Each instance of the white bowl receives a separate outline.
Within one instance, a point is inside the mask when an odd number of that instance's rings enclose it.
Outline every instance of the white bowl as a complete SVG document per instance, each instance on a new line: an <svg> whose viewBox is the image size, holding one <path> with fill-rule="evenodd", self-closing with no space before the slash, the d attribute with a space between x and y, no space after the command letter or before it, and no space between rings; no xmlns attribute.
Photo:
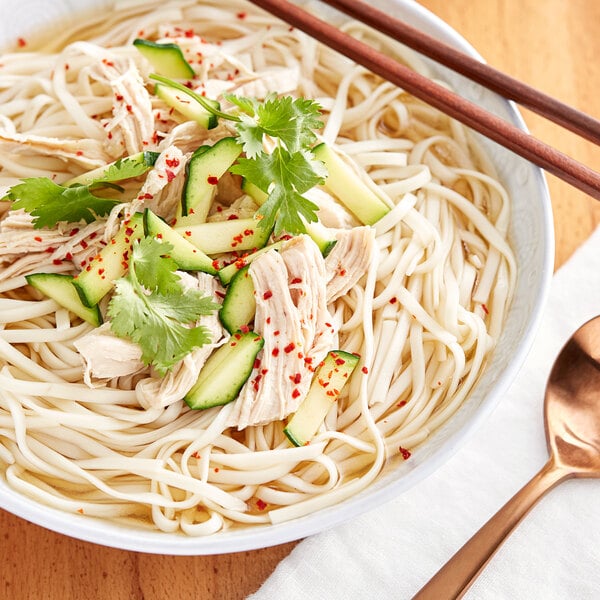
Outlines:
<svg viewBox="0 0 600 600"><path fill-rule="evenodd" d="M491 361L470 397L456 414L424 443L409 461L383 472L376 482L359 494L335 506L286 523L233 530L202 538L135 529L92 518L69 514L41 505L9 488L0 479L0 507L31 522L73 537L118 548L154 553L181 555L214 554L256 549L302 538L339 524L392 499L430 474L449 458L496 406L523 363L540 320L553 269L554 248L551 204L545 180L538 168L488 140L482 140L513 200L510 238L519 268L516 294L501 338ZM44 24L73 16L74 12L94 8L108 9L113 0L21 0L18 12L10 2L0 4L0 47L10 44ZM456 31L412 0L376 0L375 4L439 39L477 58L482 58ZM463 95L523 129L525 125L514 106L496 95L441 67L435 66L434 71Z"/></svg>

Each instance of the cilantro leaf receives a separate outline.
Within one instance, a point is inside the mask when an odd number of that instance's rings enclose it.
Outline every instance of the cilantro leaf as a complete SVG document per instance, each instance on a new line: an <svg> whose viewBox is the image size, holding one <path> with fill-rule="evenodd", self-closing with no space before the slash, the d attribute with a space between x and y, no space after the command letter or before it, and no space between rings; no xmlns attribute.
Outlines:
<svg viewBox="0 0 600 600"><path fill-rule="evenodd" d="M108 306L111 328L117 336L130 339L141 347L143 362L155 367L162 375L191 351L211 341L209 329L195 324L201 316L209 314L220 307L199 290L185 290L180 283L174 283L177 278L175 262L161 255L170 247L152 238L147 238L133 246L127 275L116 282L114 294ZM156 272L153 276L149 273L151 263Z"/></svg>
<svg viewBox="0 0 600 600"><path fill-rule="evenodd" d="M314 166L315 161L302 152L291 153L279 146L272 154L261 154L253 159L241 159L229 170L246 178L268 194L268 198L257 212L262 218L258 226L269 229L274 228L274 232L277 236L284 231L291 233L307 231L303 220L309 223L317 221L318 206L306 198L302 194L323 181L322 170Z"/></svg>
<svg viewBox="0 0 600 600"><path fill-rule="evenodd" d="M279 98L274 94L270 94L262 104L253 99L226 94L225 98L240 108L244 112L236 126L246 154L251 158L257 155L262 149L262 143L263 135L267 135L281 140L289 152L294 153L315 143L316 136L312 129L319 129L324 125L320 119L320 105L312 100L301 98L294 99L289 96Z"/></svg>
<svg viewBox="0 0 600 600"><path fill-rule="evenodd" d="M82 221L89 223L109 213L121 200L99 197L92 193L95 189L108 187L121 191L120 187L113 184L113 182L140 176L151 168L153 156L144 155L143 160L127 158L121 159L108 166L104 172L86 185L76 184L68 187L57 184L48 178L40 177L23 179L21 183L10 188L6 199L14 201L13 209L23 209L34 217L33 222L34 228L53 227L59 222L64 221L71 223Z"/></svg>
<svg viewBox="0 0 600 600"><path fill-rule="evenodd" d="M107 214L120 201L111 199L100 198L90 193L89 186L78 185L68 188L59 185L46 178L26 178L23 182L12 187L8 193L8 198L14 200L13 209L23 209L34 217L33 224L36 229L55 226L59 221L76 222L83 220L87 223L94 221L97 217Z"/></svg>

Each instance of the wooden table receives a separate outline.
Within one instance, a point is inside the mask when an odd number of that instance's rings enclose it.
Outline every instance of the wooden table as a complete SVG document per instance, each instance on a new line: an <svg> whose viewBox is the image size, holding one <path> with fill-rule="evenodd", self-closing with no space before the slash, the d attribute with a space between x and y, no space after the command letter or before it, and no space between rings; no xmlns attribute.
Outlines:
<svg viewBox="0 0 600 600"><path fill-rule="evenodd" d="M67 538L21 520L0 510L0 598L8 600L42 599L113 600L185 600L190 599L237 600L256 590L276 566L294 547L293 543L258 551L210 557L176 557L147 555L110 549ZM491 0L421 0L422 4L449 23L469 40L491 64L600 119L600 68L597 62L600 51L598 28L600 21L600 2L594 0ZM600 221L600 204L575 191L553 177L549 177L556 227L556 267L560 266L591 233ZM598 170L600 166L600 149L526 112L525 117L533 133L566 153Z"/></svg>

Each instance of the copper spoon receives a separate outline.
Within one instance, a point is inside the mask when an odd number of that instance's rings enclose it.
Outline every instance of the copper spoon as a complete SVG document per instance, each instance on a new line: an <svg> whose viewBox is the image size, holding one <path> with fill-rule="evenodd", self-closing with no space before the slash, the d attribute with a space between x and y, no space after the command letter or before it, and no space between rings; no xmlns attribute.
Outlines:
<svg viewBox="0 0 600 600"><path fill-rule="evenodd" d="M550 457L546 465L467 542L456 553L415 596L412 600L448 600L461 598L483 569L506 538L542 496L556 485L571 477L600 477L600 315L587 322L577 330L559 353L548 380L545 398L545 428Z"/></svg>

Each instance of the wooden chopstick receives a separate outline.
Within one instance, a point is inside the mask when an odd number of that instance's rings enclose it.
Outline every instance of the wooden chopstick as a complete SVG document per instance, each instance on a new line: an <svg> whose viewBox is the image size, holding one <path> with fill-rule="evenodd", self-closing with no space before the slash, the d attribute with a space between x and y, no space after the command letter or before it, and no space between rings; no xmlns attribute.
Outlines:
<svg viewBox="0 0 600 600"><path fill-rule="evenodd" d="M441 86L358 40L285 0L249 0L260 7L340 53L405 90L409 93L551 173L594 198L600 201L600 174L519 129L511 124Z"/></svg>
<svg viewBox="0 0 600 600"><path fill-rule="evenodd" d="M401 20L359 0L320 0L323 2L366 24L460 74L556 123L590 141L600 145L600 121L563 103L556 99L484 63L473 58L421 31L412 27Z"/></svg>

